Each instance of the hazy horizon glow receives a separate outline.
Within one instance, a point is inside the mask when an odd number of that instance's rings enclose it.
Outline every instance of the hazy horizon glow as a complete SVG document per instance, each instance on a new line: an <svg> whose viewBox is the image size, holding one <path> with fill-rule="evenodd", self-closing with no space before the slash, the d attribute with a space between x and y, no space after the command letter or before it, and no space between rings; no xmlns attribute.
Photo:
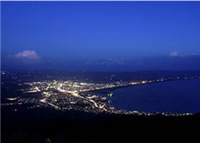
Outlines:
<svg viewBox="0 0 200 143"><path fill-rule="evenodd" d="M159 56L200 55L200 21L199 17L200 13L200 2L2 2L2 56L3 58L15 55L20 52L22 58L24 51L28 51L34 60L39 57L44 61L49 61L60 62L72 60L89 60L110 59L114 60L123 59L141 58Z"/></svg>

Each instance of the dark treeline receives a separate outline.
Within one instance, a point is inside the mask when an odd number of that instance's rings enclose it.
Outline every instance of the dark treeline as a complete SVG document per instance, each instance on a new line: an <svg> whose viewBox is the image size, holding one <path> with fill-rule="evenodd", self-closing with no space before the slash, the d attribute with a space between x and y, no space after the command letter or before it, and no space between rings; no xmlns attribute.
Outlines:
<svg viewBox="0 0 200 143"><path fill-rule="evenodd" d="M128 116L120 115L96 114L76 112L71 111L67 113L48 111L47 109L41 110L42 109L29 112L14 112L12 113L2 109L2 143L43 143L49 139L52 143L93 143L112 142L116 142L120 141L125 142L129 141L134 142L137 138L141 141L158 141L162 138L166 140L170 140L174 137L181 137L185 135L189 136L189 133L195 133L200 126L199 122L200 118L200 115L198 114L192 116L178 117L141 117L132 115Z"/></svg>

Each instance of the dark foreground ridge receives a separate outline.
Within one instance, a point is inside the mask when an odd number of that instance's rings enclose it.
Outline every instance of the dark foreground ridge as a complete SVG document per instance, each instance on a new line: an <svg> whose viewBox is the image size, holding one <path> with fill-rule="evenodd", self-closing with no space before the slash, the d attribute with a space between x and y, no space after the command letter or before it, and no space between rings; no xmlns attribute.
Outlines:
<svg viewBox="0 0 200 143"><path fill-rule="evenodd" d="M174 137L178 137L183 138L185 134L187 137L189 133L196 132L196 129L199 129L200 114L195 114L191 116L177 117L162 117L158 116L150 117L130 115L110 115L104 113L98 114L87 113L70 111L66 113L56 111L56 112L45 109L38 110L34 110L27 112L13 112L2 110L2 142L5 143L52 143L93 143L112 142L116 142L121 140L121 142L127 142L129 141L134 142L136 139L142 141L158 140L159 141L161 137L166 140Z"/></svg>

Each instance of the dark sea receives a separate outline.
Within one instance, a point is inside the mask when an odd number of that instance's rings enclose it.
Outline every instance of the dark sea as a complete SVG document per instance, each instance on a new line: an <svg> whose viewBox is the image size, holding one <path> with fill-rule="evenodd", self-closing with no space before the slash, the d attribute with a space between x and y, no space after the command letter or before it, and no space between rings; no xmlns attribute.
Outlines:
<svg viewBox="0 0 200 143"><path fill-rule="evenodd" d="M200 80L181 80L177 81L171 81L159 83L142 85L123 88L120 88L113 91L113 96L110 98L112 102L112 105L114 105L116 109L134 110L138 111L151 112L180 112L178 113L188 112L193 113L200 112Z"/></svg>
<svg viewBox="0 0 200 143"><path fill-rule="evenodd" d="M183 113L187 112L192 113L200 113L200 79L195 79L193 80L171 80L163 82L141 85L120 88L97 92L92 92L93 94L108 97L108 100L110 100L110 104L114 106L116 109L133 111L134 110L144 112L174 112ZM41 72L25 73L23 72L6 74L2 79L3 82L2 87L2 91L1 102L7 102L6 98L11 97L17 97L26 96L18 90L22 88L26 89L28 87L24 86L22 87L18 86L19 83L23 84L25 82L52 80L76 80L86 82L92 82L103 83L108 82L108 83L122 80L127 82L134 81L148 80L164 78L173 79L178 75L184 77L184 76L191 77L197 74L200 78L200 73L198 72L150 72L120 73L89 73L85 72L79 73L70 73L60 72L54 71L56 72ZM112 98L106 95L111 92L113 93Z"/></svg>

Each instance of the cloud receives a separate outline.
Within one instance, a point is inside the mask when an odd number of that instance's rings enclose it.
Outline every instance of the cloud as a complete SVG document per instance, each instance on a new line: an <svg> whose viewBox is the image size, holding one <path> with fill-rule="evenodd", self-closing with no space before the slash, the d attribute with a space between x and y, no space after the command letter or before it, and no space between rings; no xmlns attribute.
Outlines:
<svg viewBox="0 0 200 143"><path fill-rule="evenodd" d="M188 54L184 53L184 54L177 51L171 51L170 53L169 51L169 56L174 57L182 57L195 56L200 56L200 53L186 53Z"/></svg>
<svg viewBox="0 0 200 143"><path fill-rule="evenodd" d="M178 52L179 51L173 51L169 53L169 56L180 56Z"/></svg>
<svg viewBox="0 0 200 143"><path fill-rule="evenodd" d="M21 52L20 52L15 55L15 58L22 59L36 60L39 60L40 58L40 56L33 50L25 50Z"/></svg>

